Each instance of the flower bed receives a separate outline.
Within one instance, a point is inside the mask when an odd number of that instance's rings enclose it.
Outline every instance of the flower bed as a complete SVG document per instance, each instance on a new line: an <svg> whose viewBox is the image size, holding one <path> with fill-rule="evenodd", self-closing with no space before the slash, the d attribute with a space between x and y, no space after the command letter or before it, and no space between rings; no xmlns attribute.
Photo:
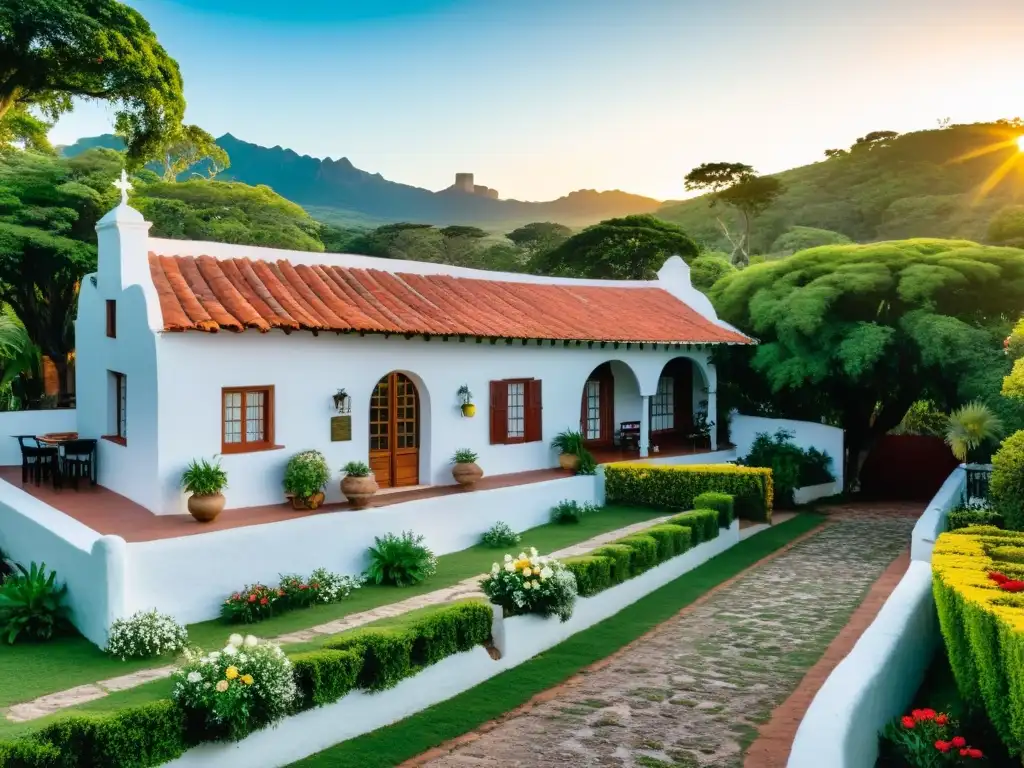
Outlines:
<svg viewBox="0 0 1024 768"><path fill-rule="evenodd" d="M678 509L692 508L696 497L710 491L729 493L735 498L735 514L741 518L770 523L773 503L772 469L727 464L705 465L659 465L627 462L606 465L604 469L606 498L611 503L626 503Z"/></svg>
<svg viewBox="0 0 1024 768"><path fill-rule="evenodd" d="M261 621L283 612L308 607L315 604L340 602L361 586L361 579L333 573L323 568L317 568L307 580L295 574L281 575L279 585L274 587L258 584L247 585L241 590L230 595L221 605L221 616L226 622L251 624Z"/></svg>
<svg viewBox="0 0 1024 768"><path fill-rule="evenodd" d="M445 658L490 642L493 615L489 605L476 600L455 603L424 611L398 627L366 627L327 641L322 649L287 656L274 644L234 635L224 649L207 654L193 654L175 674L174 701L162 701L124 709L109 715L71 715L57 719L42 729L17 741L0 742L0 765L119 766L149 767L163 764L203 741L237 740L284 717L335 702L355 689L383 690Z"/></svg>
<svg viewBox="0 0 1024 768"><path fill-rule="evenodd" d="M1024 596L1019 590L1024 587L1024 533L1004 530L991 526L974 526L943 534L936 541L932 563L934 592L942 634L958 689L966 702L984 710L999 737L1012 755L1020 755L1024 748Z"/></svg>

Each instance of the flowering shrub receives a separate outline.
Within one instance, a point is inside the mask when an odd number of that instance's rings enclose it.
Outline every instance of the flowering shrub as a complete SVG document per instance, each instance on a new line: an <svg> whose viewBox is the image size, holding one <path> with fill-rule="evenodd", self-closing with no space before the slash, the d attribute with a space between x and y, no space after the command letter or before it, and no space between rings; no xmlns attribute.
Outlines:
<svg viewBox="0 0 1024 768"><path fill-rule="evenodd" d="M118 619L111 624L106 652L125 660L131 658L147 658L180 651L185 649L188 637L186 628L175 621L171 616L159 613L155 609L147 612L140 611L125 619Z"/></svg>
<svg viewBox="0 0 1024 768"><path fill-rule="evenodd" d="M316 595L307 582L299 575L290 574L280 576L279 593L283 593L280 597L281 608L293 608L308 607L316 601Z"/></svg>
<svg viewBox="0 0 1024 768"><path fill-rule="evenodd" d="M557 615L563 623L571 617L577 593L576 577L561 563L549 557L540 557L536 549L531 548L529 555L521 552L516 559L506 553L502 566L494 562L490 574L481 581L482 590L492 603L502 606L506 615L512 616L535 612L545 616Z"/></svg>
<svg viewBox="0 0 1024 768"><path fill-rule="evenodd" d="M971 747L963 736L957 734L958 724L946 714L930 709L915 709L908 715L903 716L886 727L883 736L897 756L913 768L931 768L941 766L953 766L974 765L985 756L981 750Z"/></svg>
<svg viewBox="0 0 1024 768"><path fill-rule="evenodd" d="M345 599L355 590L362 586L362 578L352 577L331 572L324 568L318 568L313 571L309 578L308 583L315 596L315 602L324 603L335 603Z"/></svg>
<svg viewBox="0 0 1024 768"><path fill-rule="evenodd" d="M285 595L283 590L271 588L258 583L246 587L239 592L234 593L226 599L221 607L221 617L232 623L254 623L268 618L274 614L274 607Z"/></svg>
<svg viewBox="0 0 1024 768"><path fill-rule="evenodd" d="M290 712L298 694L291 663L278 645L260 641L250 635L244 638L234 633L223 650L204 654L188 652L186 663L174 673L173 699L182 707L192 724L200 728L204 737L210 740L240 740L250 733L278 721Z"/></svg>
<svg viewBox="0 0 1024 768"><path fill-rule="evenodd" d="M481 536L481 545L491 548L497 548L516 545L521 541L521 536L510 527L507 523L501 522L497 522L487 531Z"/></svg>
<svg viewBox="0 0 1024 768"><path fill-rule="evenodd" d="M366 571L366 579L377 584L389 584L397 586L409 586L423 581L435 573L437 561L432 551L423 544L424 536L415 534L411 531L405 531L400 536L390 533L382 537L375 537L375 546L368 549L370 561Z"/></svg>
<svg viewBox="0 0 1024 768"><path fill-rule="evenodd" d="M579 523L585 515L590 514L598 510L598 506L590 503L579 504L576 500L563 500L553 507L550 514L551 523L562 524L566 524Z"/></svg>

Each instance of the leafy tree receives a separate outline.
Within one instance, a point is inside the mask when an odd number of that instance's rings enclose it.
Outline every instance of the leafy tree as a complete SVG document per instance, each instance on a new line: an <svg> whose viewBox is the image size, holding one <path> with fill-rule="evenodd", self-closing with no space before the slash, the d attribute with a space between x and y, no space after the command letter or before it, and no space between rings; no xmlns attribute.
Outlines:
<svg viewBox="0 0 1024 768"><path fill-rule="evenodd" d="M731 263L726 253L706 253L699 256L690 264L692 285L699 290L706 293L717 281L726 275L737 270Z"/></svg>
<svg viewBox="0 0 1024 768"><path fill-rule="evenodd" d="M1024 308L1024 253L1015 249L980 246L969 242L922 239L871 244L821 247L735 273L716 283L709 294L721 317L758 338L761 343L751 352L725 354L719 374L737 402L797 418L824 419L845 429L848 450L846 481L854 484L864 457L877 438L897 426L914 403L925 398L946 410L986 393L994 398L1006 362L997 342L1009 316L1018 316Z"/></svg>
<svg viewBox="0 0 1024 768"><path fill-rule="evenodd" d="M173 182L183 173L197 165L204 162L207 179L212 178L231 165L227 152L216 144L214 137L198 126L182 125L167 134L159 154L159 164L162 168L162 181Z"/></svg>
<svg viewBox="0 0 1024 768"><path fill-rule="evenodd" d="M988 240L997 245L1007 245L1015 247L1024 247L1024 205L1013 205L1002 208L990 221L988 228Z"/></svg>
<svg viewBox="0 0 1024 768"><path fill-rule="evenodd" d="M6 0L0 4L0 120L15 108L35 108L51 119L72 109L72 97L99 99L116 105L115 129L128 140L129 158L135 163L151 158L164 143L166 135L180 124L185 107L179 66L164 50L141 13L115 0Z"/></svg>
<svg viewBox="0 0 1024 768"><path fill-rule="evenodd" d="M738 240L731 235L725 223L719 217L718 222L733 247L731 259L734 264L743 266L749 263L752 221L769 207L785 191L782 183L774 177L758 177L751 166L740 163L706 163L690 171L685 178L686 190L710 193L708 200L711 207L721 202L734 208L741 215L743 223L743 234Z"/></svg>
<svg viewBox="0 0 1024 768"><path fill-rule="evenodd" d="M846 236L840 233L813 227L793 226L775 240L770 249L772 253L781 253L790 254L802 250L823 245L851 244L852 240Z"/></svg>
<svg viewBox="0 0 1024 768"><path fill-rule="evenodd" d="M552 250L560 245L572 235L572 230L568 227L561 224L549 222L533 222L518 228L507 234L506 237L515 244L533 253Z"/></svg>
<svg viewBox="0 0 1024 768"><path fill-rule="evenodd" d="M552 251L536 253L530 263L531 271L542 274L609 279L626 279L645 280L653 278L668 257L678 255L688 262L698 257L698 247L686 232L677 226L648 215L634 215L604 221L572 236Z"/></svg>
<svg viewBox="0 0 1024 768"><path fill-rule="evenodd" d="M156 236L254 245L308 251L324 251L324 246L319 238L320 226L300 206L285 199L266 186L250 186L243 183L193 180L182 182L160 182L142 185L131 202L153 225L151 232Z"/></svg>
<svg viewBox="0 0 1024 768"><path fill-rule="evenodd" d="M455 239L455 238L478 239L482 239L488 236L487 232L477 227L473 226L451 225L441 229L440 232L445 238Z"/></svg>
<svg viewBox="0 0 1024 768"><path fill-rule="evenodd" d="M26 148L41 152L53 153L53 149L47 135L53 124L47 122L34 115L23 105L17 105L7 111L0 121L0 147L10 147L14 145L21 145Z"/></svg>
<svg viewBox="0 0 1024 768"><path fill-rule="evenodd" d="M899 132L889 131L874 131L863 137L857 139L850 151L874 150L890 146L894 140L899 136Z"/></svg>
<svg viewBox="0 0 1024 768"><path fill-rule="evenodd" d="M831 159L845 156L849 154L847 150L839 149L826 149L824 152L826 158Z"/></svg>

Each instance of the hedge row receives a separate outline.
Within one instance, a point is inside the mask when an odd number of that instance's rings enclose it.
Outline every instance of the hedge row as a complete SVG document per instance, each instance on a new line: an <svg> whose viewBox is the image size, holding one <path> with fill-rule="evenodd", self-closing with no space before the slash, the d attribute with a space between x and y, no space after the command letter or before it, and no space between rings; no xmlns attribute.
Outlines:
<svg viewBox="0 0 1024 768"><path fill-rule="evenodd" d="M383 690L448 656L490 642L492 611L487 603L474 600L445 605L431 610L402 627L355 630L326 643L322 649L291 655L296 681L300 694L296 712L332 703L355 689ZM100 715L74 715L61 718L33 734L11 742L0 742L0 768L147 768L168 762L205 740L174 702L165 700Z"/></svg>
<svg viewBox="0 0 1024 768"><path fill-rule="evenodd" d="M936 541L932 560L934 597L949 660L961 696L971 709L982 709L1011 754L1020 755L1024 750L1024 593L1001 588L998 582L1004 577L1016 581L1024 581L1024 532L1006 531L993 526L974 526L943 534Z"/></svg>
<svg viewBox="0 0 1024 768"><path fill-rule="evenodd" d="M611 502L688 510L697 506L696 499L706 492L728 493L734 497L735 514L739 517L759 522L771 522L773 495L772 471L766 468L737 466L729 464L711 465L656 465L632 463L616 463L605 466L605 487L607 500Z"/></svg>
<svg viewBox="0 0 1024 768"><path fill-rule="evenodd" d="M686 552L694 546L718 537L720 514L717 510L704 509L687 512L674 517L662 524L654 526L594 550L587 555L568 558L561 562L576 576L578 593L586 598L641 574L651 568Z"/></svg>

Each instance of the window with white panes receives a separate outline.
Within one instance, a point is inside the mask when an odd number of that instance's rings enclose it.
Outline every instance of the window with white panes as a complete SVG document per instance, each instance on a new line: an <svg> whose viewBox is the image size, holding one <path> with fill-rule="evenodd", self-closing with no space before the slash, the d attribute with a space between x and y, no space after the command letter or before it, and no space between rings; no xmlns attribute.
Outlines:
<svg viewBox="0 0 1024 768"><path fill-rule="evenodd" d="M223 412L222 435L222 451L226 453L243 452L268 448L273 446L273 387L254 387L224 389L222 394Z"/></svg>
<svg viewBox="0 0 1024 768"><path fill-rule="evenodd" d="M654 432L672 430L675 426L674 379L663 375L659 380L656 393L651 399L650 430Z"/></svg>

